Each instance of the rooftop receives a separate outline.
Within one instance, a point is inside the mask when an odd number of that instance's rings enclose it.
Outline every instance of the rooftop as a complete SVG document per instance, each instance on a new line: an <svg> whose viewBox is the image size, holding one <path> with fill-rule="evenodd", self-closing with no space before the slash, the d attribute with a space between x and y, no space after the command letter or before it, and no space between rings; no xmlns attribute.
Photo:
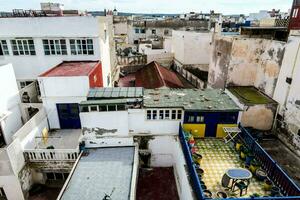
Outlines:
<svg viewBox="0 0 300 200"><path fill-rule="evenodd" d="M222 90L212 89L201 90L197 89L149 89L145 90L144 101L144 106L147 107L171 108L174 107L176 108L181 107L187 110L200 110L207 111L214 110L223 111L232 110L236 111L240 109L228 95L224 92Z"/></svg>
<svg viewBox="0 0 300 200"><path fill-rule="evenodd" d="M87 98L89 100L99 100L103 99L122 98L142 98L143 96L143 88L141 87L122 87L118 88L94 88L90 89Z"/></svg>
<svg viewBox="0 0 300 200"><path fill-rule="evenodd" d="M235 96L243 103L247 105L258 104L272 104L276 103L275 101L266 95L261 92L256 88L251 86L230 86L232 87L228 87L228 90Z"/></svg>
<svg viewBox="0 0 300 200"><path fill-rule="evenodd" d="M54 67L40 75L40 77L51 77L70 76L88 76L97 66L97 65L101 63L98 61L63 61L63 62Z"/></svg>
<svg viewBox="0 0 300 200"><path fill-rule="evenodd" d="M88 155L81 157L72 174L70 174L71 178L65 185L66 186L62 191L60 200L79 200L84 199L95 200L106 199L104 195L111 195L112 199L125 200L130 199L131 184L133 169L135 147L118 147L116 148L105 148L89 149Z"/></svg>
<svg viewBox="0 0 300 200"><path fill-rule="evenodd" d="M135 73L135 78L136 78L135 82L135 86L139 87L143 87L148 89L161 88L159 87L179 88L183 88L183 84L182 83L175 73L171 71L164 67L160 66L161 65L154 61L142 68Z"/></svg>

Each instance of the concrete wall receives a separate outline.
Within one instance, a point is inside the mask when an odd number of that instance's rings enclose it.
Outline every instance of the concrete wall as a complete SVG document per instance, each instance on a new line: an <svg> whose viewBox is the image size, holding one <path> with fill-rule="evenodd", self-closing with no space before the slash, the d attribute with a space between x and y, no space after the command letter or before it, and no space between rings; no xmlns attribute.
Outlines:
<svg viewBox="0 0 300 200"><path fill-rule="evenodd" d="M10 176L0 176L0 185L4 190L7 197L7 199L12 200L24 200L24 195L23 197L22 189L20 185L19 181L17 177L12 175L8 175Z"/></svg>
<svg viewBox="0 0 300 200"><path fill-rule="evenodd" d="M188 179L188 175L186 169L186 164L179 140L177 136L156 136L149 140L149 151L151 152L151 156L150 165L153 167L168 167L173 166L174 170L174 173L176 181L179 198L183 200L187 200L194 199L192 189L190 183Z"/></svg>
<svg viewBox="0 0 300 200"><path fill-rule="evenodd" d="M20 100L18 89L12 64L8 64L6 65L0 66L0 95L1 93L0 102L0 114L5 114L7 117L4 118L0 123L7 145L8 144L13 141L12 140L12 135L23 125L21 117L21 111L19 106L21 101Z"/></svg>
<svg viewBox="0 0 300 200"><path fill-rule="evenodd" d="M172 51L174 54L174 58L180 62L184 65L205 64L209 64L211 52L212 33L190 32L192 31L173 31L172 34Z"/></svg>
<svg viewBox="0 0 300 200"><path fill-rule="evenodd" d="M75 16L73 17L60 17L10 18L0 18L0 39L4 39L7 40L10 55L0 56L0 64L7 63L13 63L17 79L22 79L26 80L31 79L36 79L38 75L63 61L78 60L102 60L104 71L106 76L111 66L110 56L107 56L108 52L112 53L115 49L110 49L108 45L100 46L106 44L104 36L104 24L110 24L109 17ZM11 46L9 40L16 38L16 37L21 38L28 37L34 40L36 55L34 56L13 56ZM77 38L89 38L93 39L94 55L71 55L69 41L69 39L75 39ZM44 55L44 51L42 41L42 39L66 39L68 55ZM107 27L108 38L112 38L112 25Z"/></svg>
<svg viewBox="0 0 300 200"><path fill-rule="evenodd" d="M300 130L300 101L299 103L300 97L299 89L300 79L300 36L291 36L288 41L286 45L286 49L282 64L282 66L274 94L274 99L279 102L280 106L279 112L284 118L284 122L286 123L288 130L292 132L295 137L298 133L298 130ZM285 80L290 77L292 80L291 85Z"/></svg>
<svg viewBox="0 0 300 200"><path fill-rule="evenodd" d="M282 61L285 49L284 48L285 43L282 42L264 39L247 38L223 36L217 36L214 41L213 50L210 62L208 84L214 88L222 88L226 85L252 86L256 87L268 95L272 97L274 92Z"/></svg>

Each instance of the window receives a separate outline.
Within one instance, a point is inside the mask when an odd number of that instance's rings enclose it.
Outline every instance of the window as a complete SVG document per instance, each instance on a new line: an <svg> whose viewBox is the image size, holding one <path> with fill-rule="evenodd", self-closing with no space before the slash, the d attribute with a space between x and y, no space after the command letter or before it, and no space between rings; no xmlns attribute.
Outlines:
<svg viewBox="0 0 300 200"><path fill-rule="evenodd" d="M89 112L89 107L87 106L81 106L81 111L79 112Z"/></svg>
<svg viewBox="0 0 300 200"><path fill-rule="evenodd" d="M164 31L164 35L168 35L169 34L169 30L167 29L165 30Z"/></svg>
<svg viewBox="0 0 300 200"><path fill-rule="evenodd" d="M71 54L74 55L93 55L94 53L93 44L93 40L91 39L70 39L70 44Z"/></svg>
<svg viewBox="0 0 300 200"><path fill-rule="evenodd" d="M13 52L13 55L36 55L34 44L34 42L33 40L23 39L20 39L16 40L11 40L11 44Z"/></svg>
<svg viewBox="0 0 300 200"><path fill-rule="evenodd" d="M203 123L204 121L204 116L197 116L196 119L196 123Z"/></svg>
<svg viewBox="0 0 300 200"><path fill-rule="evenodd" d="M136 32L137 34L141 32L140 31L137 27L135 30L135 34Z"/></svg>
<svg viewBox="0 0 300 200"><path fill-rule="evenodd" d="M120 104L122 105L117 105L117 109L118 111L122 111L125 110L125 105L123 104L124 105Z"/></svg>
<svg viewBox="0 0 300 200"><path fill-rule="evenodd" d="M170 119L170 110L165 110L165 119Z"/></svg>
<svg viewBox="0 0 300 200"><path fill-rule="evenodd" d="M176 118L176 110L172 110L171 113L172 111L171 118L173 120L177 119Z"/></svg>
<svg viewBox="0 0 300 200"><path fill-rule="evenodd" d="M134 40L134 44L139 44L139 40Z"/></svg>
<svg viewBox="0 0 300 200"><path fill-rule="evenodd" d="M141 29L140 32L140 33L145 34L146 32L146 30L145 29Z"/></svg>
<svg viewBox="0 0 300 200"><path fill-rule="evenodd" d="M156 34L156 30L154 29L152 29L152 34Z"/></svg>
<svg viewBox="0 0 300 200"><path fill-rule="evenodd" d="M116 105L108 105L108 111L116 111Z"/></svg>
<svg viewBox="0 0 300 200"><path fill-rule="evenodd" d="M298 8L295 8L293 11L292 18L297 18L298 14Z"/></svg>
<svg viewBox="0 0 300 200"><path fill-rule="evenodd" d="M147 110L147 120L151 120L151 110Z"/></svg>
<svg viewBox="0 0 300 200"><path fill-rule="evenodd" d="M152 113L152 119L155 120L157 119L157 110L153 110Z"/></svg>
<svg viewBox="0 0 300 200"><path fill-rule="evenodd" d="M98 106L96 105L93 105L89 106L89 111L92 112L97 112L98 110Z"/></svg>
<svg viewBox="0 0 300 200"><path fill-rule="evenodd" d="M188 116L188 123L194 123L194 121L195 117L193 116Z"/></svg>
<svg viewBox="0 0 300 200"><path fill-rule="evenodd" d="M106 42L107 38L107 30L104 30L104 42Z"/></svg>
<svg viewBox="0 0 300 200"><path fill-rule="evenodd" d="M106 112L107 110L107 106L105 105L100 105L99 107L99 111L102 112Z"/></svg>
<svg viewBox="0 0 300 200"><path fill-rule="evenodd" d="M182 117L182 112L183 111L179 110L177 112L177 118L179 121Z"/></svg>
<svg viewBox="0 0 300 200"><path fill-rule="evenodd" d="M66 39L48 40L44 39L43 42L44 51L45 55L67 55Z"/></svg>
<svg viewBox="0 0 300 200"><path fill-rule="evenodd" d="M181 112L183 111L179 110L161 109L159 110L147 110L146 112L146 116L147 120L157 120L155 119L164 120L180 120L181 118ZM177 118L178 117L180 118Z"/></svg>
<svg viewBox="0 0 300 200"><path fill-rule="evenodd" d="M164 110L159 110L159 119L164 119Z"/></svg>
<svg viewBox="0 0 300 200"><path fill-rule="evenodd" d="M0 56L5 55L9 55L9 52L6 40L0 40Z"/></svg>
<svg viewBox="0 0 300 200"><path fill-rule="evenodd" d="M20 87L21 89L24 88L34 82L32 81L20 81Z"/></svg>

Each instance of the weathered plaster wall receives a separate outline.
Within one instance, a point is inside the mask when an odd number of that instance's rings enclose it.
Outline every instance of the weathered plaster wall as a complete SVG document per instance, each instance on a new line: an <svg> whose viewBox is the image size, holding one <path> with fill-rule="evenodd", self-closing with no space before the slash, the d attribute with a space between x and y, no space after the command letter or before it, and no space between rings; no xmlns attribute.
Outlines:
<svg viewBox="0 0 300 200"><path fill-rule="evenodd" d="M264 39L221 36L215 38L212 58L209 71L209 84L215 88L222 88L227 85L250 86L254 86L256 87L268 95L272 97L275 89L275 87L280 70L285 49L284 47L285 43L277 41Z"/></svg>
<svg viewBox="0 0 300 200"><path fill-rule="evenodd" d="M244 109L241 120L241 124L245 127L251 127L256 129L261 130L267 131L272 129L273 121L274 123L274 117L276 113L276 106L268 105L255 105L253 106L245 106Z"/></svg>

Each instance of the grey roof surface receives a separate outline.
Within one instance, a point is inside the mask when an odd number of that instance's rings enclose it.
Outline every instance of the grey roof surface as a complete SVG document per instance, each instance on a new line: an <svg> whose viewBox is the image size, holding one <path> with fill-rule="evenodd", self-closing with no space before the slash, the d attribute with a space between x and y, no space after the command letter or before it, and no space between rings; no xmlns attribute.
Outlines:
<svg viewBox="0 0 300 200"><path fill-rule="evenodd" d="M237 111L241 109L238 106L226 93L221 90L217 89L204 89L206 90L193 89L145 89L144 94L144 106L150 108L183 108L186 110L190 110L213 111L227 111L229 110L233 111Z"/></svg>
<svg viewBox="0 0 300 200"><path fill-rule="evenodd" d="M94 88L90 89L90 90L87 97L88 100L104 99L109 98L138 98L143 96L143 88L141 87L124 87L114 88L110 88L106 87L108 88Z"/></svg>
<svg viewBox="0 0 300 200"><path fill-rule="evenodd" d="M81 157L69 182L62 196L61 200L81 200L85 199L90 200L102 200L105 194L110 194L114 190L111 196L112 199L123 200L128 200L130 195L134 156L134 147L117 147L113 148L105 148L89 149L89 155Z"/></svg>

